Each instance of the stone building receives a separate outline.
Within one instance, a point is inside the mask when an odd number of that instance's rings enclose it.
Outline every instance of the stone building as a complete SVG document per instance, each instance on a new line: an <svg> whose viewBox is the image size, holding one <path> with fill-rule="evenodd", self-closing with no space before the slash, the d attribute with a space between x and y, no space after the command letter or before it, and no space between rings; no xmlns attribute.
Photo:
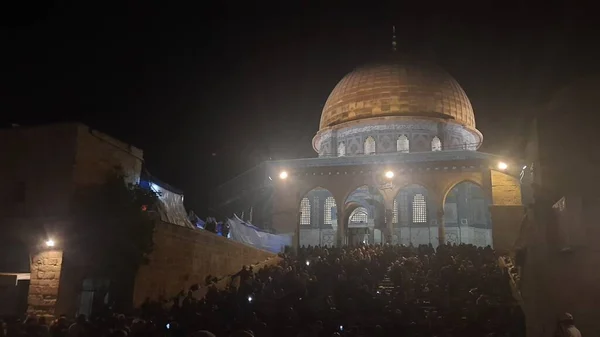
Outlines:
<svg viewBox="0 0 600 337"><path fill-rule="evenodd" d="M3 186L0 207L0 315L20 315L25 313L54 316L60 315L90 314L94 306L105 299L110 280L91 278L99 276L89 271L95 262L84 259L64 237L75 237L64 234L66 228L75 231L90 224L75 223L70 215L74 192L77 188L103 183L110 172L119 167L129 182L136 182L159 193L155 231L153 237L154 247L149 264L141 266L133 282L132 304L138 305L147 298L156 299L170 297L205 279L209 275L221 277L235 273L244 265L254 264L270 258L273 254L195 228L187 218L182 192L154 178L144 170L142 150L78 123L32 126L0 130L0 182Z"/></svg>
<svg viewBox="0 0 600 337"><path fill-rule="evenodd" d="M600 252L597 248L597 239L600 234L598 222L598 207L600 203L598 196L599 183L597 167L600 163L600 155L593 143L597 122L597 90L600 80L597 76L587 76L574 81L555 93L549 101L535 109L536 120L532 126L525 153L527 168L523 177L523 189L526 193L527 217L523 223L518 243L519 289L526 317L527 335L536 336L554 336L557 317L566 312L571 313L583 335L595 335L600 328L596 313L600 304L599 280Z"/></svg>
<svg viewBox="0 0 600 337"><path fill-rule="evenodd" d="M471 243L480 246L490 245L507 249L514 244L523 212L520 185L523 164L515 160L477 151L483 141L483 135L476 129L475 116L468 97L456 80L443 70L433 65L393 55L387 59L357 68L344 77L335 87L325 103L317 132L311 143L318 157L312 158L267 162L222 185L216 192L220 202L217 206L223 214L235 214L279 233L296 233L295 245L336 245L356 242L407 244Z"/></svg>
<svg viewBox="0 0 600 337"><path fill-rule="evenodd" d="M62 230L68 222L73 193L79 187L103 182L108 172L119 166L128 179L133 182L139 179L143 163L143 151L77 122L30 127L18 127L0 130L0 180L4 193L0 194L0 228L3 234L0 238L0 278L5 278L8 284L14 283L28 299L29 311L34 312L48 312L48 308L55 308L57 301L60 281L63 271L63 243L60 239ZM0 297L11 298L0 306L2 313L12 314L20 299L14 297L15 289L10 287L0 287ZM64 296L76 299L81 288L81 283L68 287L74 293ZM46 241L53 240L54 247L47 247ZM61 312L68 312L66 305Z"/></svg>

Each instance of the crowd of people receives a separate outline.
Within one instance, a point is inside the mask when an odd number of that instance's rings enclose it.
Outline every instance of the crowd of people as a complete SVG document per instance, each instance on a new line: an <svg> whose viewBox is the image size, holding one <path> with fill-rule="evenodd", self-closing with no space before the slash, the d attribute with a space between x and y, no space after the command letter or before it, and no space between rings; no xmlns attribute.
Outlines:
<svg viewBox="0 0 600 337"><path fill-rule="evenodd" d="M490 248L480 248L470 245L442 246L435 250L430 246L412 247L385 245L354 247L303 247L294 254L283 254L280 264L267 266L259 270L244 268L236 276L235 285L223 290L211 287L203 299L193 297L193 289L176 297L168 303L146 302L134 319L121 315L99 316L88 319L82 315L71 325L64 316L49 326L31 317L24 323L8 324L0 336L54 336L58 337L87 336L302 336L310 337L341 336L524 336L524 319L520 309L513 299L507 277L498 266L494 251Z"/></svg>

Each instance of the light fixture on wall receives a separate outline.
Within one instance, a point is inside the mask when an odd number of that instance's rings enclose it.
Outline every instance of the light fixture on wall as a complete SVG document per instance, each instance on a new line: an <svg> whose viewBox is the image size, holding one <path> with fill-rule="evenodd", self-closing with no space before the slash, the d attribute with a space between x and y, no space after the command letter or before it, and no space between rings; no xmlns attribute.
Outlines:
<svg viewBox="0 0 600 337"><path fill-rule="evenodd" d="M51 239L48 239L45 243L47 247L53 247L55 246L55 242L54 240L50 238Z"/></svg>
<svg viewBox="0 0 600 337"><path fill-rule="evenodd" d="M288 177L288 173L285 171L281 171L279 175L279 178L283 180L287 179Z"/></svg>
<svg viewBox="0 0 600 337"><path fill-rule="evenodd" d="M497 166L499 170L506 170L508 168L508 164L507 164L504 162L499 162Z"/></svg>
<svg viewBox="0 0 600 337"><path fill-rule="evenodd" d="M394 172L392 171L389 171L385 172L385 177L388 179L392 179L394 176Z"/></svg>

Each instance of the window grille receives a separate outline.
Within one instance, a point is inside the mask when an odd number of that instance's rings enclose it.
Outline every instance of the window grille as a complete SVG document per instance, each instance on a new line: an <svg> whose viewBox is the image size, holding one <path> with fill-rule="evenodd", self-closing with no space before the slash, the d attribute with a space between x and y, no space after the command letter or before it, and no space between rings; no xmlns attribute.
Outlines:
<svg viewBox="0 0 600 337"><path fill-rule="evenodd" d="M426 204L425 197L421 194L415 194L413 198L413 202L412 209L413 207L412 222L415 223L425 223L427 220L426 208Z"/></svg>

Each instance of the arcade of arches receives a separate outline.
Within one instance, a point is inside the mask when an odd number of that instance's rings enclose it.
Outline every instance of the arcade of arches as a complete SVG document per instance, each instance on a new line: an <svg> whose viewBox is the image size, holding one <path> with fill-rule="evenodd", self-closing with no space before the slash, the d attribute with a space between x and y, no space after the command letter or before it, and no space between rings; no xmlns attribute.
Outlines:
<svg viewBox="0 0 600 337"><path fill-rule="evenodd" d="M454 186L445 197L443 209L443 222L445 226L445 242L453 244L466 243L482 246L492 245L491 236L491 222L488 208L490 203L480 186L470 181L463 181ZM439 233L437 215L440 207L435 198L430 197L427 188L417 184L410 184L400 189L393 200L392 215L392 240L393 244L414 245L431 244L435 246L439 243ZM378 189L364 185L355 189L344 202L342 222L346 232L345 242L350 244L367 243L383 244L386 226L385 217L385 201ZM337 245L338 228L337 205L334 195L326 189L319 187L310 191L300 200L300 246L319 245Z"/></svg>
<svg viewBox="0 0 600 337"><path fill-rule="evenodd" d="M490 169L487 175L483 172L459 173L445 179L413 179L409 176L397 179L393 184L386 186L367 181L352 188L352 180L341 184L340 176L317 177L324 182L306 192L300 192L293 211L298 213L298 246L316 245L331 245L365 243L388 243L410 245L432 244L435 248L440 242L451 243L466 243L482 246L494 245L493 236L493 224L490 208L494 206L520 206L520 194L518 178ZM288 190L300 189L307 181L300 176L295 176L296 182L292 181L281 182ZM434 177L444 176L442 172L436 172ZM482 179L487 176L488 180Z"/></svg>

